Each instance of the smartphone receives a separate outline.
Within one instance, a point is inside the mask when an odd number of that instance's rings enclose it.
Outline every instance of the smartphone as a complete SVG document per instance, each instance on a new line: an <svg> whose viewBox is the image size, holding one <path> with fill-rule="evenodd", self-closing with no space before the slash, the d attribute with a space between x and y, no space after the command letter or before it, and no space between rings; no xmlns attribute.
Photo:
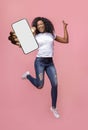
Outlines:
<svg viewBox="0 0 88 130"><path fill-rule="evenodd" d="M21 45L22 49L25 54L27 54L37 49L38 49L38 44L30 28L30 26L27 20L28 19L23 19L21 20L20 20L12 24L12 27Z"/></svg>

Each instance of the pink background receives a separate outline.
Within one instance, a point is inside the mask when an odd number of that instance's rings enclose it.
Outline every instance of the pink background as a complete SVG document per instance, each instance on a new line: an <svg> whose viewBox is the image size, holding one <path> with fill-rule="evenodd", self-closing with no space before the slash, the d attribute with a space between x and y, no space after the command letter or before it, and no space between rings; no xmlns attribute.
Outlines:
<svg viewBox="0 0 88 130"><path fill-rule="evenodd" d="M84 130L88 130L88 4L87 0L43 0L45 1L39 0L1 0L0 3L0 58L0 115L0 130ZM68 23L69 39L70 39L69 44L66 45L55 42L55 48L54 59L58 75L59 82L58 97L58 101L57 105L60 115L60 119L55 119L50 111L51 100L50 95L50 84L46 75L45 79L45 84L43 90L38 90L33 87L30 82L21 79L21 75L27 70L31 70L29 71L35 77L33 64L37 51L31 53L27 55L24 55L21 49L17 47L12 45L8 40L8 36L11 29L11 24L15 21L19 20L23 18L27 18L30 23L35 16L41 16L49 18L54 24L56 30L56 34L63 36L63 29L62 20L64 20Z"/></svg>

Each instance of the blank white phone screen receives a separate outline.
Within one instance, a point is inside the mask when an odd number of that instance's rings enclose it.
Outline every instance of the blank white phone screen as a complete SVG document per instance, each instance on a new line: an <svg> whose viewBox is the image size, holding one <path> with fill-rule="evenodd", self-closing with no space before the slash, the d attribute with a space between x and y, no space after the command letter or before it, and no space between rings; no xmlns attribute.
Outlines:
<svg viewBox="0 0 88 130"><path fill-rule="evenodd" d="M27 54L30 52L31 52L37 49L38 48L38 44L34 37L34 36L31 31L30 27L26 19L22 19L22 20L16 22L12 24L12 27L15 32L16 35L20 43L24 53Z"/></svg>

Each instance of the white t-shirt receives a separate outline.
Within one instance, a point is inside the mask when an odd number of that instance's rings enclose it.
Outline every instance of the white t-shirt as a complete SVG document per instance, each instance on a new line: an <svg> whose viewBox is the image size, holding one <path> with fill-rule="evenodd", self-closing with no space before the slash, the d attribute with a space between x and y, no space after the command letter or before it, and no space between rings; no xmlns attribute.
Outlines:
<svg viewBox="0 0 88 130"><path fill-rule="evenodd" d="M54 49L54 40L56 37L56 35L53 36L51 33L44 32L46 33L40 33L35 36L35 40L36 39L39 46L38 51L37 57L53 57Z"/></svg>

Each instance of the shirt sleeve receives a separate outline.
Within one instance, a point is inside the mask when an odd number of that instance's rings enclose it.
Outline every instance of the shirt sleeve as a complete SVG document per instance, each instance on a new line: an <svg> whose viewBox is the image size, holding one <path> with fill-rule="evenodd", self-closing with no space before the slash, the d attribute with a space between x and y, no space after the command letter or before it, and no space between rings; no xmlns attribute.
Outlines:
<svg viewBox="0 0 88 130"><path fill-rule="evenodd" d="M56 38L56 33L54 31L53 35L54 41Z"/></svg>

